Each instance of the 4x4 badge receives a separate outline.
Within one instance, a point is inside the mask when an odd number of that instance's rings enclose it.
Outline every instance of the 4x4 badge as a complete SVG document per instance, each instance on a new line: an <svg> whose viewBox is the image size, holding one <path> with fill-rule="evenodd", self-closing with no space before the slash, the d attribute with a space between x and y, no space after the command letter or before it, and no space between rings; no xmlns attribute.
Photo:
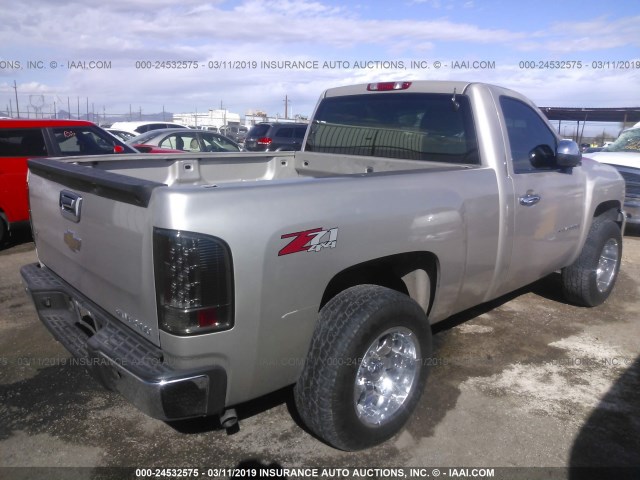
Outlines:
<svg viewBox="0 0 640 480"><path fill-rule="evenodd" d="M308 252L318 252L325 248L335 248L337 244L337 240L338 228L334 228L326 230L322 228L315 228L309 230L282 235L280 239L291 238L293 239L283 248L279 251L278 255L281 256L305 251Z"/></svg>

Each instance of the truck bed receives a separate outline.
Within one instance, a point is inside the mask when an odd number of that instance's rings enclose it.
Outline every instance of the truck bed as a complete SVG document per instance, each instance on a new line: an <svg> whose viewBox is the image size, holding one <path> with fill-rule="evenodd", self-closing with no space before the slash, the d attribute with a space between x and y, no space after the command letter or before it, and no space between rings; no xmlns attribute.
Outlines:
<svg viewBox="0 0 640 480"><path fill-rule="evenodd" d="M273 153L187 154L83 157L30 160L30 185L34 235L41 262L112 315L140 323L146 338L156 345L160 343L156 310L156 298L153 281L153 259L152 242L154 227L200 232L222 238L236 251L247 249L254 254L266 248L280 250L281 235L302 230L313 210L325 211L314 220L320 227L333 228L339 223L354 228L398 195L413 199L397 214L389 215L409 224L426 215L423 196L435 197L430 206L442 221L458 223L462 198L495 182L495 173L486 167L419 161L300 152ZM61 212L64 195L81 197L81 213L74 220L72 212ZM486 210L496 202L490 195L472 207ZM464 194L451 186L461 183L460 175L469 182ZM384 237L392 230L378 233L385 250L395 242L385 243ZM240 260L236 258L236 275L243 273ZM496 219L491 222L490 232L496 231ZM344 208L347 204L354 210L350 215ZM367 234L377 234L369 225ZM425 228L437 223L434 217ZM443 172L432 177L431 172Z"/></svg>

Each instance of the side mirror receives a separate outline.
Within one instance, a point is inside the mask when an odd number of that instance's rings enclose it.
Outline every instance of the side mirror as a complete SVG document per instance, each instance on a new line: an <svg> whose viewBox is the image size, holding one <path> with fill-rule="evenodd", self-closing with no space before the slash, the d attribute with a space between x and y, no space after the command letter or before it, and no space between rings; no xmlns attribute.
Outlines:
<svg viewBox="0 0 640 480"><path fill-rule="evenodd" d="M555 168L555 153L552 148L545 144L541 144L533 148L529 153L529 160L532 166L537 169L545 169Z"/></svg>
<svg viewBox="0 0 640 480"><path fill-rule="evenodd" d="M569 140L561 140L558 145L556 155L556 163L558 167L565 168L571 168L580 165L582 157L582 154L576 142Z"/></svg>

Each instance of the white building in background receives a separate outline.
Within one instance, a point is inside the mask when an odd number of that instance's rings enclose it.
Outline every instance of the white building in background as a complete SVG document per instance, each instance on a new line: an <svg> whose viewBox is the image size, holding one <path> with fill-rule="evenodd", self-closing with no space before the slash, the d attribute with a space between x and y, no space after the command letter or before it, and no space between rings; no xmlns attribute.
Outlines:
<svg viewBox="0 0 640 480"><path fill-rule="evenodd" d="M266 113L262 111L248 111L245 115L245 120L244 124L247 128L251 128L253 126L258 123L265 122L292 123L304 123L308 122L308 117L300 115L296 115L289 118L285 118L279 115L274 116L270 116Z"/></svg>
<svg viewBox="0 0 640 480"><path fill-rule="evenodd" d="M209 109L208 113L189 113L173 114L173 122L194 128L218 128L225 126L240 126L240 115L236 113L232 113L225 109Z"/></svg>

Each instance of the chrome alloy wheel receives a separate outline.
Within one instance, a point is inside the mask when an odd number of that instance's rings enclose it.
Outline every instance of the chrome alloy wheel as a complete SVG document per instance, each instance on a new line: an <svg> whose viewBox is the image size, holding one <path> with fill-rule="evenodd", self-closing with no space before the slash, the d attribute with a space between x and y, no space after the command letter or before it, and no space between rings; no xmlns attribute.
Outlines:
<svg viewBox="0 0 640 480"><path fill-rule="evenodd" d="M596 281L599 292L604 292L609 288L615 277L619 254L619 246L617 240L613 238L610 238L603 247L599 260L596 272Z"/></svg>
<svg viewBox="0 0 640 480"><path fill-rule="evenodd" d="M401 327L397 327L388 330L381 334L368 348L357 371L354 388L354 400L357 417L365 424L376 426L384 424L403 406L420 374L420 347L417 337L411 330Z"/></svg>

